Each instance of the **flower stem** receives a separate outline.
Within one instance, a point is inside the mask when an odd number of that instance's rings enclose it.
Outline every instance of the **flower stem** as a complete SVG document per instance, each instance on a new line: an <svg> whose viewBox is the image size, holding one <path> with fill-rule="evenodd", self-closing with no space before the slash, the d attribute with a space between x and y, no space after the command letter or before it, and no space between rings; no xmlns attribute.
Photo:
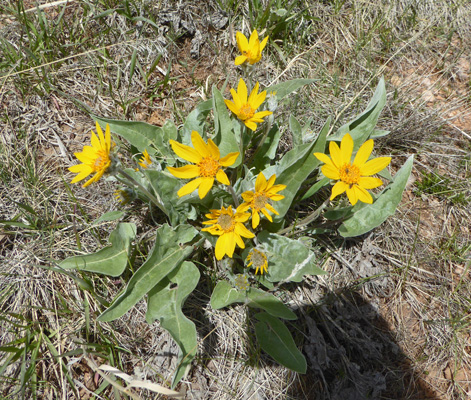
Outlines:
<svg viewBox="0 0 471 400"><path fill-rule="evenodd" d="M138 187L140 191L141 191L147 196L149 200L159 208L164 214L168 215L168 214L160 199L152 194L141 184L128 174L122 170L120 168L117 172L130 182L130 186L134 185Z"/></svg>
<svg viewBox="0 0 471 400"><path fill-rule="evenodd" d="M318 218L321 213L328 204L330 200L331 199L326 199L319 207L306 217L300 221L278 232L279 235L282 235L292 231L296 228L302 227L307 225Z"/></svg>
<svg viewBox="0 0 471 400"><path fill-rule="evenodd" d="M239 206L239 202L236 194L232 186L231 185L227 185L228 189L231 194L236 208Z"/></svg>

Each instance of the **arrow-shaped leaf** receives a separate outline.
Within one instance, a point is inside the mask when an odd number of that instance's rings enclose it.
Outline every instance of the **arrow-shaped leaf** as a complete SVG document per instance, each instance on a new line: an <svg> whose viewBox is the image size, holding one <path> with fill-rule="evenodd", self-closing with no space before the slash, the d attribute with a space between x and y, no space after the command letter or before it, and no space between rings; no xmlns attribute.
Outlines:
<svg viewBox="0 0 471 400"><path fill-rule="evenodd" d="M134 223L119 223L116 229L110 235L109 239L111 246L102 249L95 253L84 255L71 257L63 261L58 265L65 269L72 269L74 268L79 270L99 273L111 276L120 276L128 264L128 256L130 249L132 240L134 240L136 233L136 227Z"/></svg>
<svg viewBox="0 0 471 400"><path fill-rule="evenodd" d="M278 319L266 313L260 313L254 316L261 322L257 322L255 326L255 333L262 349L271 356L279 363L294 371L301 373L306 373L307 365L305 358L296 345L287 327Z"/></svg>

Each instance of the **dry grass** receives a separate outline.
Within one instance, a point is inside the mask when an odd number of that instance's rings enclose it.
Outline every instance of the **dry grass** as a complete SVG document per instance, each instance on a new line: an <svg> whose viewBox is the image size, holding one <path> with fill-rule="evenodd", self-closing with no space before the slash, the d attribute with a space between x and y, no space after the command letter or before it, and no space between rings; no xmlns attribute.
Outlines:
<svg viewBox="0 0 471 400"><path fill-rule="evenodd" d="M284 288L283 294L300 319L290 327L308 360L309 372L303 377L277 365L255 347L246 308L213 311L208 304L212 276L207 276L188 301L186 313L196 322L201 352L181 388L189 399L364 399L466 399L471 395L470 276L471 257L470 216L471 171L470 58L466 51L471 43L470 6L464 1L398 1L385 8L380 1L297 1L295 24L272 39L279 48L268 48L258 77L262 85L296 77L318 78L311 88L300 91L281 107L278 120L284 124L294 108L299 119L314 118L312 128L316 132L331 114L339 127L365 106L381 74L387 78L388 102L378 126L393 133L378 142L382 153L394 155L392 169L397 170L409 154L416 154L414 173L396 215L366 237L347 241L322 237L321 247L330 252L327 277L308 277L302 285ZM251 11L229 1L187 3L167 7L166 2L108 0L94 6L82 1L69 2L61 18L62 5L45 7L40 15L36 9L21 17L4 5L0 17L0 96L2 107L0 122L0 218L29 226L0 223L0 343L0 398L81 399L95 398L118 399L120 394L110 387L102 388L82 355L84 351L97 362L106 362L136 377L164 383L171 378L177 351L169 335L157 326L146 325L144 302L113 324L96 323L96 317L121 289L129 275L117 280L75 273L67 275L49 269L58 261L78 251L89 252L103 245L114 224L90 227L90 221L117 207L113 200L114 182L104 181L89 190L67 184L74 153L86 142L93 123L88 112L105 117L144 120L161 126L168 117L178 125L197 102L209 95L211 85L234 81L233 55L234 32L257 19ZM228 24L218 28L210 21L222 16L218 3L227 8ZM146 217L131 208L125 217L143 223ZM204 37L196 59L189 55L196 45L197 31ZM159 29L132 19L138 15L154 20ZM131 74L131 57L135 50L140 67ZM291 135L286 127L282 141L288 149ZM32 26L45 34L40 41L32 32ZM94 18L102 12L117 7L120 11ZM25 9L34 8L36 2L23 0ZM153 398L150 392L135 391L144 398ZM41 17L50 23L41 29Z"/></svg>

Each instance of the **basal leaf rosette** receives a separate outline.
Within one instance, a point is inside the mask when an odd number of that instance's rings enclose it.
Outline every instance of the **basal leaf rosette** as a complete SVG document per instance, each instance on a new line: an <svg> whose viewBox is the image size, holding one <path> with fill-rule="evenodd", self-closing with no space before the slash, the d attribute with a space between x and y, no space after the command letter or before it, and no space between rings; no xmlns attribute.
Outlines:
<svg viewBox="0 0 471 400"><path fill-rule="evenodd" d="M241 211L247 211L250 207L252 210L252 228L254 229L260 224L260 211L270 222L274 221L268 212L269 211L277 215L279 215L272 205L272 202L282 200L285 196L278 194L278 192L286 188L286 185L279 184L275 185L276 175L272 175L268 181L266 179L262 172L257 177L255 184L255 191L245 191L242 195L244 202L241 206Z"/></svg>
<svg viewBox="0 0 471 400"><path fill-rule="evenodd" d="M191 140L194 148L172 140L170 142L173 151L181 158L194 164L181 167L167 167L168 171L177 178L188 179L193 179L178 190L177 195L180 197L187 195L198 189L199 199L203 199L213 186L215 178L224 185L230 185L228 177L222 168L230 166L234 164L239 154L238 152L230 153L221 158L219 149L210 138L206 144L197 131L192 131Z"/></svg>
<svg viewBox="0 0 471 400"><path fill-rule="evenodd" d="M224 101L227 107L236 115L238 119L244 123L246 127L254 131L257 129L257 123L261 123L264 122L263 117L273 114L271 111L263 111L255 112L262 104L265 100L267 94L266 90L258 94L259 86L258 81L248 97L248 90L246 85L242 78L238 82L237 93L232 87L230 91L234 100L232 101L225 99Z"/></svg>
<svg viewBox="0 0 471 400"><path fill-rule="evenodd" d="M84 146L82 152L73 154L83 163L75 165L68 168L71 172L79 174L70 182L72 183L76 183L83 180L91 174L94 173L93 177L83 184L83 187L87 187L92 183L98 181L109 169L112 164L113 159L110 153L112 147L110 129L107 123L104 135L103 132L97 121L96 124L96 129L99 137L91 130L91 146Z"/></svg>
<svg viewBox="0 0 471 400"><path fill-rule="evenodd" d="M313 153L320 161L325 163L321 169L323 174L330 179L337 180L332 189L330 200L345 192L351 204L354 205L359 201L370 204L374 203L370 193L365 189L373 189L383 185L381 179L371 176L383 170L391 161L391 157L380 157L372 159L368 161L374 146L374 141L371 139L366 141L359 149L353 161L351 159L354 146L354 142L351 136L347 132L341 140L340 148L333 140L329 145L330 157L322 153Z"/></svg>
<svg viewBox="0 0 471 400"><path fill-rule="evenodd" d="M242 52L240 56L236 57L235 61L235 65L240 65L247 62L251 65L255 64L261 60L261 53L265 47L268 40L268 36L263 39L261 43L259 40L258 33L255 28L251 34L249 39L241 32L236 32L236 39L239 51Z"/></svg>
<svg viewBox="0 0 471 400"><path fill-rule="evenodd" d="M202 222L205 225L213 225L202 229L203 230L219 237L217 240L215 250L216 259L220 260L227 254L228 257L232 258L236 245L243 249L246 247L242 238L253 238L255 235L245 227L244 223L250 218L250 214L242 211L240 206L234 211L230 205L227 209L223 205L220 210L213 209L205 216L210 220Z"/></svg>

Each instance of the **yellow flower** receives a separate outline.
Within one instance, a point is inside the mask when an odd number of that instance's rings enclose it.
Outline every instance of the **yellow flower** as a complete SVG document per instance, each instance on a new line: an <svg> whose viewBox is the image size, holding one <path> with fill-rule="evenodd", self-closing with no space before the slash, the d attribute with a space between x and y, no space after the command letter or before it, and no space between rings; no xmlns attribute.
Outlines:
<svg viewBox="0 0 471 400"><path fill-rule="evenodd" d="M117 201L118 201L123 205L125 205L132 201L137 197L136 194L133 189L129 188L125 188L123 189L115 190L114 195Z"/></svg>
<svg viewBox="0 0 471 400"><path fill-rule="evenodd" d="M152 161L146 149L145 149L142 154L142 156L139 161L138 164L140 166L145 169L147 169L152 163Z"/></svg>
<svg viewBox="0 0 471 400"><path fill-rule="evenodd" d="M246 266L248 267L252 266L256 269L255 274L258 274L259 270L262 275L267 272L268 272L268 263L266 254L254 248L249 253L246 260L247 262L250 261L250 263Z"/></svg>
<svg viewBox="0 0 471 400"><path fill-rule="evenodd" d="M249 218L251 214L240 211L240 205L234 213L231 205L226 209L223 205L221 210L210 210L211 212L205 216L210 219L202 223L205 225L212 225L201 230L209 232L213 235L219 236L216 243L215 251L216 259L221 260L226 254L232 258L236 244L241 248L246 248L242 237L249 238L256 236L243 225Z"/></svg>
<svg viewBox="0 0 471 400"><path fill-rule="evenodd" d="M241 194L245 202L241 206L242 211L246 211L248 208L252 208L252 228L254 229L259 225L260 221L259 212L262 212L270 222L273 222L272 217L268 214L268 210L277 215L279 215L277 211L272 207L271 202L282 200L285 196L276 193L286 188L286 185L279 184L274 186L276 175L272 175L268 181L266 179L262 172L257 177L255 184L255 192L249 190Z"/></svg>
<svg viewBox="0 0 471 400"><path fill-rule="evenodd" d="M97 121L96 124L96 128L98 134L98 138L92 130L91 146L84 146L83 151L79 153L74 153L74 154L82 164L74 165L68 168L71 172L79 174L70 182L75 183L81 181L94 172L96 174L82 186L86 187L92 183L98 181L104 174L111 164L110 152L111 148L111 144L110 129L108 123L106 126L105 135L104 136L102 130Z"/></svg>
<svg viewBox="0 0 471 400"><path fill-rule="evenodd" d="M236 33L236 38L239 51L243 54L235 58L235 65L240 65L247 61L252 65L260 61L261 57L261 53L267 44L268 36L264 38L262 42L260 43L257 31L254 29L248 41L247 38L243 33L239 32Z"/></svg>
<svg viewBox="0 0 471 400"><path fill-rule="evenodd" d="M329 147L331 159L326 154L320 153L313 153L319 160L325 163L322 167L322 172L328 179L339 180L332 188L331 201L340 194L346 191L348 198L352 205L356 204L358 200L369 204L373 204L373 198L365 189L373 189L382 185L382 180L371 176L384 169L391 162L391 157L379 157L367 161L373 149L374 143L372 139L366 141L359 149L353 161L351 160L354 144L352 137L347 133L341 140L340 148L335 142L331 141Z"/></svg>
<svg viewBox="0 0 471 400"><path fill-rule="evenodd" d="M256 112L256 109L259 108L266 98L267 93L265 90L259 94L257 93L259 88L259 83L257 82L254 89L251 92L249 98L246 84L241 77L238 84L237 93L233 88L230 90L234 101L224 100L227 107L236 115L239 120L243 121L246 126L253 131L255 131L257 127L257 123L263 123L263 117L273 114L271 111L264 111Z"/></svg>
<svg viewBox="0 0 471 400"><path fill-rule="evenodd" d="M230 185L229 179L221 167L227 167L234 164L239 154L238 152L229 153L225 157L221 158L219 149L210 138L206 144L198 132L193 131L191 135L191 140L194 148L184 145L173 140L170 141L173 151L180 157L196 165L187 165L179 168L167 167L170 173L178 178L187 179L197 178L182 186L177 193L179 197L189 194L198 188L199 198L203 199L212 187L214 183L215 178L221 183L225 185Z"/></svg>
<svg viewBox="0 0 471 400"><path fill-rule="evenodd" d="M235 278L235 285L237 289L242 290L247 290L249 286L247 276L241 274L237 274Z"/></svg>

